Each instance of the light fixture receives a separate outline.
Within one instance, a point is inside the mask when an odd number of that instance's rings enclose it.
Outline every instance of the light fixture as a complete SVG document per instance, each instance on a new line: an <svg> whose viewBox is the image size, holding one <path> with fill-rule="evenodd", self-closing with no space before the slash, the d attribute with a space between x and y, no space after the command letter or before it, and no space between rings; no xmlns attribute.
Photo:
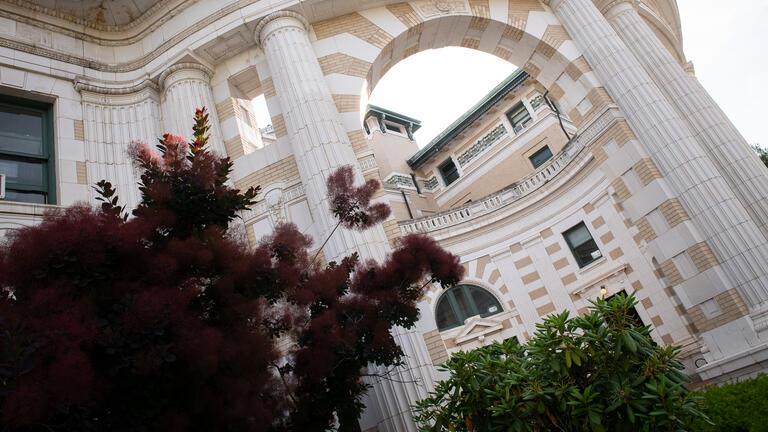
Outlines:
<svg viewBox="0 0 768 432"><path fill-rule="evenodd" d="M601 286L601 287L600 291L601 295L605 296L607 293L607 288L606 290L605 286Z"/></svg>

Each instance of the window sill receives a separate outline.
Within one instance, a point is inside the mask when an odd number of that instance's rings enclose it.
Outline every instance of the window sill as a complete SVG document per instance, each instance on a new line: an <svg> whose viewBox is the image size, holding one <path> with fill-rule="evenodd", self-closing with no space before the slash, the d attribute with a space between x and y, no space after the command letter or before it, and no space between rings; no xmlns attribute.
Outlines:
<svg viewBox="0 0 768 432"><path fill-rule="evenodd" d="M601 257L590 263L584 267L580 268L578 272L579 276L590 271L594 268L599 266L607 261L606 257L605 256L601 256Z"/></svg>

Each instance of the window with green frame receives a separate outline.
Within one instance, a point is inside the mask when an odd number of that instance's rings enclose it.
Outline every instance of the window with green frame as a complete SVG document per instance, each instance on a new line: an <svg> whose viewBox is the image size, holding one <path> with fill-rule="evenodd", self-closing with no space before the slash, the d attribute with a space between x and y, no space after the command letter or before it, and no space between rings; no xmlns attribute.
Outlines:
<svg viewBox="0 0 768 432"><path fill-rule="evenodd" d="M450 289L443 294L437 302L436 313L437 326L440 331L446 330L460 326L464 324L465 320L473 316L487 317L502 312L502 307L496 298L490 293L484 289L476 286L463 284Z"/></svg>
<svg viewBox="0 0 768 432"><path fill-rule="evenodd" d="M545 146L532 155L529 158L535 170L543 164L550 159L553 155L551 151L548 147L549 146Z"/></svg>
<svg viewBox="0 0 768 432"><path fill-rule="evenodd" d="M584 267L602 257L601 252L583 221L577 225L564 232L563 235L576 260L579 267Z"/></svg>
<svg viewBox="0 0 768 432"><path fill-rule="evenodd" d="M523 103L521 102L513 107L506 115L512 126L515 133L518 133L532 121L530 114Z"/></svg>
<svg viewBox="0 0 768 432"><path fill-rule="evenodd" d="M0 174L6 175L6 201L11 201L46 204L56 203L53 143L52 108L50 104L10 97L0 96Z"/></svg>

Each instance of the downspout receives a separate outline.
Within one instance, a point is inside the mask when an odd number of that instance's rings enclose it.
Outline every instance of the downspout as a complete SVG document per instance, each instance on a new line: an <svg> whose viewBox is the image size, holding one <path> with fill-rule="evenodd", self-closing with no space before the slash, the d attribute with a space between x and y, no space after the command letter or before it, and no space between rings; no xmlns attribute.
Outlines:
<svg viewBox="0 0 768 432"><path fill-rule="evenodd" d="M559 122L561 128L563 132L569 141L571 140L571 136L568 133L564 127L563 121L562 120L561 115L558 109L550 100L547 95L549 93L549 89L544 93L543 97L545 100L550 109L555 112Z"/></svg>
<svg viewBox="0 0 768 432"><path fill-rule="evenodd" d="M413 216L407 197L403 189L400 189L401 193L405 203L409 216L410 219L414 219Z"/></svg>

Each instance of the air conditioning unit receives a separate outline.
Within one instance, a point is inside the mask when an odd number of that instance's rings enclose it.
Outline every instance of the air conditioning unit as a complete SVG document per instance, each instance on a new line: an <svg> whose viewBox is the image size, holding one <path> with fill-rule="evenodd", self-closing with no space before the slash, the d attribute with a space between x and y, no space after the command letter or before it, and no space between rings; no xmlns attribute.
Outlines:
<svg viewBox="0 0 768 432"><path fill-rule="evenodd" d="M5 174L0 174L0 200L5 199Z"/></svg>

